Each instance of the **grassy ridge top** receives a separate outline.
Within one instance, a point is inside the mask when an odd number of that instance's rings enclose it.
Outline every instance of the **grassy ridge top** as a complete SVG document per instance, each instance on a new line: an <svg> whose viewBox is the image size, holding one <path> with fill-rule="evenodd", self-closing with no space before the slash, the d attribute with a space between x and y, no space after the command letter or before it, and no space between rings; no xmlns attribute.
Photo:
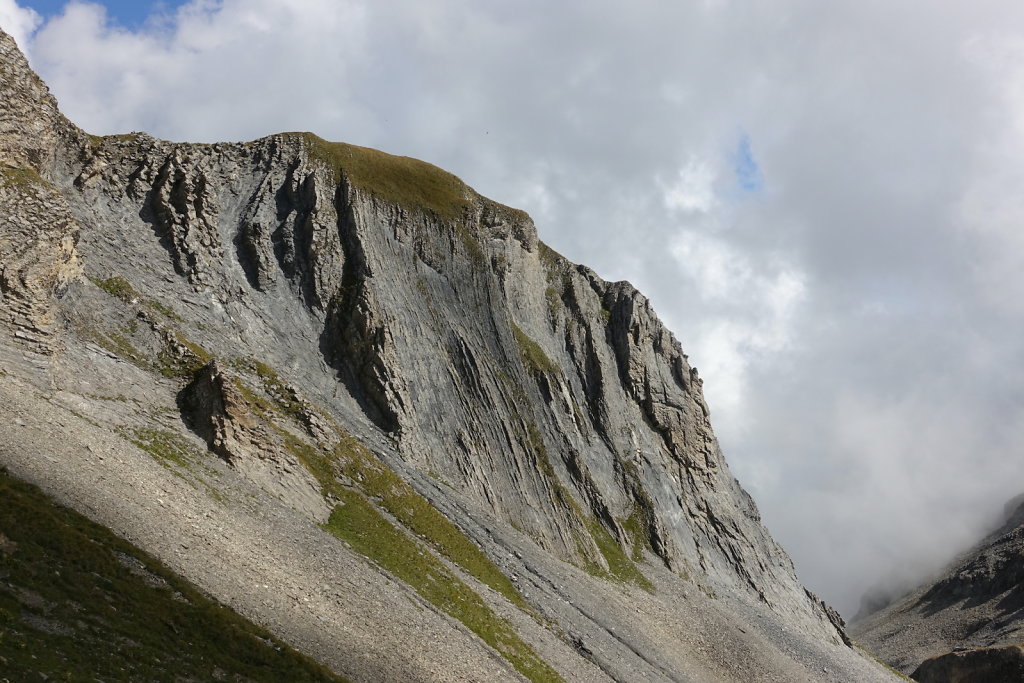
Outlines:
<svg viewBox="0 0 1024 683"><path fill-rule="evenodd" d="M446 220L458 220L469 207L473 191L458 177L431 164L414 158L388 154L374 149L338 142L329 142L312 133L289 133L303 141L311 157L324 163L334 172L336 183L344 178L354 186L387 201L409 208L429 211Z"/></svg>

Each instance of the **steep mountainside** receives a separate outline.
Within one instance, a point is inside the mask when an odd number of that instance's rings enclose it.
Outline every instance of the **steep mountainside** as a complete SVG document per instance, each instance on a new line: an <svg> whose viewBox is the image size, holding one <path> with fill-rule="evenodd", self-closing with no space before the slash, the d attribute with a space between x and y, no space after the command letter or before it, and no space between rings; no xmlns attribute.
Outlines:
<svg viewBox="0 0 1024 683"><path fill-rule="evenodd" d="M0 469L0 565L0 672L8 681L61 680L163 680L171 669L178 681L235 680L277 682L340 681L327 670L299 656L270 635L214 603L144 553L72 511L52 504L36 487L16 481Z"/></svg>
<svg viewBox="0 0 1024 683"><path fill-rule="evenodd" d="M423 162L294 132L241 144L178 144L140 134L94 138L67 121L8 36L0 34L0 391L14 421L0 426L0 463L124 536L299 649L355 680L889 680L889 674L848 647L837 615L799 585L789 559L760 523L755 506L730 473L711 429L698 375L642 295L625 282L609 283L544 246L529 216L480 196L456 177Z"/></svg>
<svg viewBox="0 0 1024 683"><path fill-rule="evenodd" d="M914 676L917 680L947 680L953 678L951 671L972 672L964 680L1018 680L1014 677L987 677L981 673L994 665L1018 672L1024 670L1019 647L1012 647L1024 641L1024 501L1019 497L1007 504L1004 523L973 549L959 556L940 577L904 596L890 605L858 621L853 628L857 639L894 667Z"/></svg>

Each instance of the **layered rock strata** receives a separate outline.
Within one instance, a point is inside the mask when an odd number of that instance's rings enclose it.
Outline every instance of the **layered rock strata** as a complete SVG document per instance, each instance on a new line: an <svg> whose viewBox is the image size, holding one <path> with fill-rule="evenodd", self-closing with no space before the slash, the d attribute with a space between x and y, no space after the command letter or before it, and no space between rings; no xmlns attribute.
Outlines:
<svg viewBox="0 0 1024 683"><path fill-rule="evenodd" d="M0 33L0 166L3 319L13 339L0 356L20 381L58 388L40 398L158 460L178 478L160 478L164 487L187 486L218 499L214 471L282 507L333 552L395 578L393 591L452 624L452 648L491 652L487 674L542 680L754 680L797 675L842 680L886 680L886 674L848 648L839 617L801 586L786 555L761 524L756 507L731 474L713 433L701 380L646 298L625 282L609 283L543 245L528 215L481 196L456 177L425 163L295 132L246 143L204 145L166 142L141 133L97 138L70 125L7 36ZM266 611L184 560L181 567L316 655L317 631L284 618L268 600ZM149 534L142 520L126 519L89 489L61 490L57 471L50 484L69 500L123 526L122 533ZM395 670L383 648L373 663L328 660L345 674L372 680ZM47 477L22 450L8 448L9 461L47 486ZM401 615L393 624L365 625L382 639L411 636ZM125 505L136 494L125 473L109 471L99 481L124 480ZM672 652L667 646L681 638L698 647ZM414 678L443 679L426 664Z"/></svg>

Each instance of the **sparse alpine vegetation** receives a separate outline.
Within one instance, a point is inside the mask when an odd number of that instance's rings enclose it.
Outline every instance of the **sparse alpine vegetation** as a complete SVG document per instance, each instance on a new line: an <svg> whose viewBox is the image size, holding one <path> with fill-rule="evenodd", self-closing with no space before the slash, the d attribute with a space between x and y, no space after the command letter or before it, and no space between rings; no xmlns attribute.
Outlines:
<svg viewBox="0 0 1024 683"><path fill-rule="evenodd" d="M336 183L344 178L354 186L375 196L381 200L411 209L430 211L442 219L449 221L461 220L470 206L471 191L459 178L429 163L409 157L391 155L377 150L339 142L329 142L311 133L296 133L303 141L311 157L321 161L333 171Z"/></svg>
<svg viewBox="0 0 1024 683"><path fill-rule="evenodd" d="M71 681L102 680L239 680L275 683L282 681L342 681L346 680L299 654L261 628L209 599L158 561L75 512L53 504L36 487L17 481L0 469L0 675L12 681L47 680Z"/></svg>

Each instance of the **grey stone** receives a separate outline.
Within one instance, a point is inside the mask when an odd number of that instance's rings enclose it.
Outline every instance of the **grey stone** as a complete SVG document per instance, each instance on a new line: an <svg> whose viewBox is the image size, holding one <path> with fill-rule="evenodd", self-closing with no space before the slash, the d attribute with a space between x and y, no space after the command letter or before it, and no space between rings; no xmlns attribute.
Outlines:
<svg viewBox="0 0 1024 683"><path fill-rule="evenodd" d="M1 463L164 559L221 600L260 621L299 648L358 680L519 680L511 665L458 622L319 527L337 502L305 455L345 447L378 460L436 508L521 587L527 613L456 565L451 568L565 680L815 680L827 666L829 680L890 680L890 675L847 645L839 616L801 586L788 557L761 524L755 504L732 476L714 435L700 377L644 296L627 282L608 282L543 245L529 216L481 196L455 177L426 163L297 134L274 135L245 144L168 143L141 133L91 138L67 121L7 35L0 33L0 164L8 165L0 191L0 293L0 359L17 382L0 381L0 398L34 416L19 437L0 426ZM183 467L156 461L136 442L152 432L169 436ZM358 475L335 472L338 485L358 487ZM84 444L96 441L108 459L90 458Z"/></svg>

